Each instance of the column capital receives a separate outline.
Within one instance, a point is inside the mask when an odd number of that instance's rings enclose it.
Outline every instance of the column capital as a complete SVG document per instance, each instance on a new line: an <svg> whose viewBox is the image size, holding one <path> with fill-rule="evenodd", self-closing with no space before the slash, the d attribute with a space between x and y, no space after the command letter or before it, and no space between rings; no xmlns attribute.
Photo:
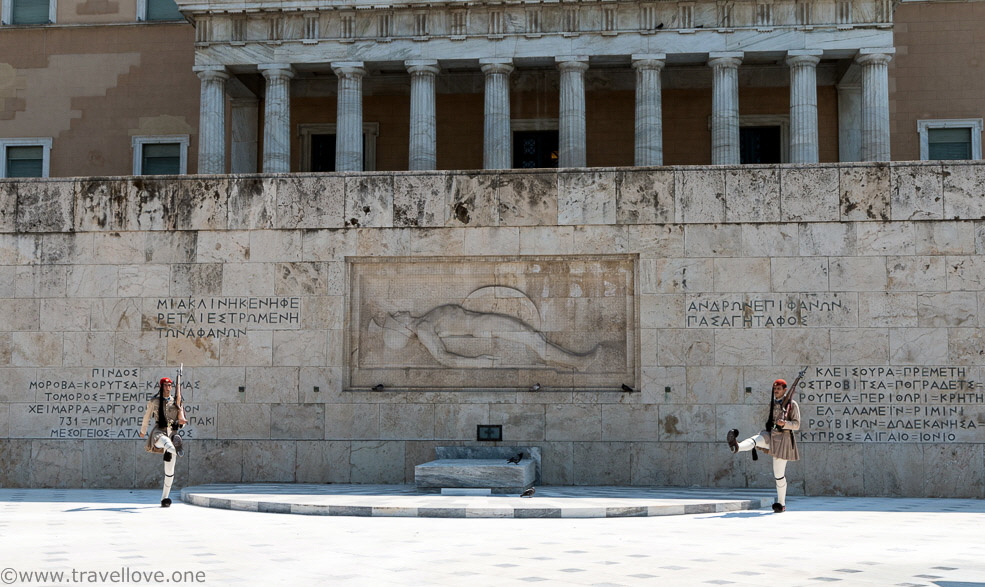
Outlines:
<svg viewBox="0 0 985 587"><path fill-rule="evenodd" d="M802 66L817 66L824 51L818 50L799 50L797 51L788 51L785 62L789 67Z"/></svg>
<svg viewBox="0 0 985 587"><path fill-rule="evenodd" d="M441 72L437 60L406 60L404 63L407 70L410 74L429 74L436 75Z"/></svg>
<svg viewBox="0 0 985 587"><path fill-rule="evenodd" d="M276 78L283 78L292 79L295 75L294 69L290 64L282 63L270 63L266 64L258 64L257 67L259 71L263 74L264 78L268 80Z"/></svg>
<svg viewBox="0 0 985 587"><path fill-rule="evenodd" d="M514 67L512 63L512 59L504 58L484 58L479 60L481 72L485 74L509 74L514 71Z"/></svg>
<svg viewBox="0 0 985 587"><path fill-rule="evenodd" d="M205 65L203 66L194 66L193 70L202 81L218 80L223 81L230 79L230 75L224 65Z"/></svg>
<svg viewBox="0 0 985 587"><path fill-rule="evenodd" d="M562 72L567 71L584 72L589 68L588 57L587 55L578 55L574 56L556 56L555 59L557 66Z"/></svg>
<svg viewBox="0 0 985 587"><path fill-rule="evenodd" d="M855 60L862 65L874 64L877 65L884 65L889 63L895 53L895 48L890 47L888 48L866 48L860 49Z"/></svg>
<svg viewBox="0 0 985 587"><path fill-rule="evenodd" d="M711 52L707 63L710 67L717 68L721 67L730 68L736 68L740 66L744 56L744 52Z"/></svg>
<svg viewBox="0 0 985 587"><path fill-rule="evenodd" d="M666 54L662 53L655 54L636 54L631 56L632 64L632 68L639 70L660 70L665 66Z"/></svg>
<svg viewBox="0 0 985 587"><path fill-rule="evenodd" d="M333 62L330 64L335 75L340 78L361 78L366 75L366 70L364 66L364 62L361 61L357 62Z"/></svg>

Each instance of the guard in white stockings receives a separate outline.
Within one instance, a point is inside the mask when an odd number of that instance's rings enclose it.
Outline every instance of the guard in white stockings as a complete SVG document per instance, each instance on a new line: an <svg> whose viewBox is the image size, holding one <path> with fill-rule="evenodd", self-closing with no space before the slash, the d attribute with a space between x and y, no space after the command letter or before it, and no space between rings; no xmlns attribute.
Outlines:
<svg viewBox="0 0 985 587"><path fill-rule="evenodd" d="M757 449L772 456L773 462L773 471L776 484L777 498L772 507L774 512L780 513L786 510L787 481L785 475L787 462L799 460L799 453L793 431L800 430L800 413L798 404L791 399L784 405L783 399L787 391L786 381L778 378L773 384L767 427L758 434L739 442L737 438L739 433L737 429L729 430L726 441L733 453L749 451L753 451L753 459L757 458L755 453Z"/></svg>
<svg viewBox="0 0 985 587"><path fill-rule="evenodd" d="M145 448L148 452L163 454L164 468L164 478L161 507L169 507L173 501L169 497L174 478L175 468L177 457L182 455L181 441L176 432L183 426L178 422L179 416L179 406L175 397L172 393L173 383L170 378L165 377L159 381L159 392L148 401L144 414L140 431L140 438L145 437L149 423L153 420L154 427L147 439Z"/></svg>

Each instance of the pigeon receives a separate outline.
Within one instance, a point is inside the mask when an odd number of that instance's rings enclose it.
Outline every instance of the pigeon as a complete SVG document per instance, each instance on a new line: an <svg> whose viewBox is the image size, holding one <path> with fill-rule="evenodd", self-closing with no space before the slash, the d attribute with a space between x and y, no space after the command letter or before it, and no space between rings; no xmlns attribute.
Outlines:
<svg viewBox="0 0 985 587"><path fill-rule="evenodd" d="M658 30L663 28L665 23L661 22L654 28L658 29Z"/></svg>
<svg viewBox="0 0 985 587"><path fill-rule="evenodd" d="M540 390L541 389L541 385L539 383L535 383L534 385L530 387L530 391L531 391L535 392Z"/></svg>
<svg viewBox="0 0 985 587"><path fill-rule="evenodd" d="M622 391L627 392L633 392L634 390L633 388L625 384L622 384L621 387Z"/></svg>
<svg viewBox="0 0 985 587"><path fill-rule="evenodd" d="M384 385L382 384L377 384L371 389L374 391L383 391L384 389Z"/></svg>
<svg viewBox="0 0 985 587"><path fill-rule="evenodd" d="M520 496L520 497L527 498L532 497L535 493L535 489L534 487L530 487L522 492Z"/></svg>
<svg viewBox="0 0 985 587"><path fill-rule="evenodd" d="M511 464L517 464L521 461L523 457L523 452L519 453L515 456L514 457L510 457L507 462Z"/></svg>

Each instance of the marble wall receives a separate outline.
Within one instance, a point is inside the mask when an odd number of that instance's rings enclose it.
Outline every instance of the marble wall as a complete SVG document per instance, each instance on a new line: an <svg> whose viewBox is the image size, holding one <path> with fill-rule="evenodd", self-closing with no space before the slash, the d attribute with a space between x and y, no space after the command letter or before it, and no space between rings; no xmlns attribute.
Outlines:
<svg viewBox="0 0 985 587"><path fill-rule="evenodd" d="M183 388L190 418L178 485L211 482L411 483L415 465L433 459L437 446L476 445L476 425L502 425L503 445L540 447L544 484L773 487L767 460L733 457L722 440L729 427L751 434L761 428L769 384L809 366L800 394L802 461L788 468L792 492L814 495L985 496L985 393L981 384L985 359L985 204L985 164L896 163L787 166L613 168L561 171L351 173L347 174L19 180L0 183L0 487L154 487L160 482L160 460L145 453L136 435L146 398L157 380L184 364ZM498 301L471 311L509 315L529 325L528 300L540 309L536 331L575 355L600 342L623 341L601 367L527 349L510 364L444 364L423 342L409 355L391 355L384 334L388 314L407 310L416 319L486 286ZM544 284L568 283L563 300L578 312L543 311ZM486 341L457 340L456 357L491 356ZM366 358L402 363L384 375L365 373ZM500 286L524 290L527 301L511 299ZM422 266L436 268L429 278L407 277ZM604 287L608 271L622 273L621 283ZM435 375L433 387L415 370L427 368ZM571 276L593 266L584 282ZM533 266L552 275L535 280Z"/></svg>

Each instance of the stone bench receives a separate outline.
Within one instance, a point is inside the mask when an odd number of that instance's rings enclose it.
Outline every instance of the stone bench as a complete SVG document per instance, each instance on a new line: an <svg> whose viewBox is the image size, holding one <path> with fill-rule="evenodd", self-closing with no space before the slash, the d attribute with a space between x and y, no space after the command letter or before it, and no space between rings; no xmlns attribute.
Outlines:
<svg viewBox="0 0 985 587"><path fill-rule="evenodd" d="M415 466L415 483L418 489L425 492L460 493L519 493L539 482L540 450L536 447L439 447L435 450L439 459ZM508 459L521 452L525 455L519 464L508 463Z"/></svg>

